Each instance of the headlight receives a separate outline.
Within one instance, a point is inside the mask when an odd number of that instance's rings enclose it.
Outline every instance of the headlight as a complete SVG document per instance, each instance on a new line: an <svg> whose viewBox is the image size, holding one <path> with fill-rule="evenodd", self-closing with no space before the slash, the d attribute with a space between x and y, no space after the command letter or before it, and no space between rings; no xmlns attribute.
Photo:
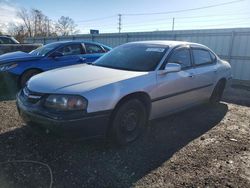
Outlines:
<svg viewBox="0 0 250 188"><path fill-rule="evenodd" d="M0 66L0 71L6 71L10 69L14 68L18 66L18 64L6 64L8 65L4 65Z"/></svg>
<svg viewBox="0 0 250 188"><path fill-rule="evenodd" d="M56 110L57 111L68 111L81 110L85 110L87 107L87 100L84 98L80 96L68 95L51 95L47 97L45 103L45 107Z"/></svg>

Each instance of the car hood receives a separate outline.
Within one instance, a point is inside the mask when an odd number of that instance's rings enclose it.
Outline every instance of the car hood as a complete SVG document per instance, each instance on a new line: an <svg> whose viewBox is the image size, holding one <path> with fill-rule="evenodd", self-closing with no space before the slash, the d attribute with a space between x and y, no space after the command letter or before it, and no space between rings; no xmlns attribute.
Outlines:
<svg viewBox="0 0 250 188"><path fill-rule="evenodd" d="M30 79L27 84L29 90L40 93L57 93L76 94L80 94L87 91L100 87L113 83L123 80L147 74L149 72L143 72L127 71L108 68L84 64L86 65L78 65L57 69L45 72L35 76Z"/></svg>
<svg viewBox="0 0 250 188"><path fill-rule="evenodd" d="M11 52L13 53L8 53L1 55L0 56L0 65L3 64L12 62L29 61L40 59L44 56L38 56L23 52Z"/></svg>

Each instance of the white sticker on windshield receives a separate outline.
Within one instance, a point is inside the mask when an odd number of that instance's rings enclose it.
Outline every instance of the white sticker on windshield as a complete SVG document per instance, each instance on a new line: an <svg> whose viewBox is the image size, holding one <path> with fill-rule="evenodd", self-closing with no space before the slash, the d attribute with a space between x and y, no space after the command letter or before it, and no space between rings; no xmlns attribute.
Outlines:
<svg viewBox="0 0 250 188"><path fill-rule="evenodd" d="M164 52L165 49L163 48L147 48L146 51L151 52Z"/></svg>

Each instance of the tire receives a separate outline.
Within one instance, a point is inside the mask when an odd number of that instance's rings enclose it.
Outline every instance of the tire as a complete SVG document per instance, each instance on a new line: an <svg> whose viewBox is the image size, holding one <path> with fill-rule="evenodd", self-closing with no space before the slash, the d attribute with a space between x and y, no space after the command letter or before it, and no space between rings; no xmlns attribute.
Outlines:
<svg viewBox="0 0 250 188"><path fill-rule="evenodd" d="M221 80L216 84L216 85L214 89L210 98L210 103L215 104L219 103L222 97L225 87L225 81Z"/></svg>
<svg viewBox="0 0 250 188"><path fill-rule="evenodd" d="M117 110L114 116L112 123L112 137L116 144L121 145L126 145L134 141L144 132L148 118L147 112L145 106L140 100L136 99L131 99L122 104Z"/></svg>
<svg viewBox="0 0 250 188"><path fill-rule="evenodd" d="M27 71L21 76L20 81L20 86L21 88L25 87L26 84L29 79L34 76L40 73L41 73L41 71L35 70L29 70Z"/></svg>

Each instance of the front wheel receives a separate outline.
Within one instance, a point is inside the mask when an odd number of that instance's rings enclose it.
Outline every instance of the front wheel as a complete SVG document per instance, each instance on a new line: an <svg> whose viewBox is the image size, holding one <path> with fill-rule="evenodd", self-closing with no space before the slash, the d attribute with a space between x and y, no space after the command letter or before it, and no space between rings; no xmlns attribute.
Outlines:
<svg viewBox="0 0 250 188"><path fill-rule="evenodd" d="M36 70L29 70L27 71L21 76L20 81L20 86L21 88L25 87L26 84L29 79L34 76L40 73L40 71Z"/></svg>
<svg viewBox="0 0 250 188"><path fill-rule="evenodd" d="M225 81L221 80L216 84L216 85L210 98L210 102L213 104L219 103L222 97L225 87Z"/></svg>
<svg viewBox="0 0 250 188"><path fill-rule="evenodd" d="M119 145L125 145L134 141L138 138L145 129L145 126L148 119L147 114L147 112L145 106L140 100L136 99L132 99L132 100L127 101L120 106L117 110L114 116L114 118L112 124L112 135L115 142Z"/></svg>

